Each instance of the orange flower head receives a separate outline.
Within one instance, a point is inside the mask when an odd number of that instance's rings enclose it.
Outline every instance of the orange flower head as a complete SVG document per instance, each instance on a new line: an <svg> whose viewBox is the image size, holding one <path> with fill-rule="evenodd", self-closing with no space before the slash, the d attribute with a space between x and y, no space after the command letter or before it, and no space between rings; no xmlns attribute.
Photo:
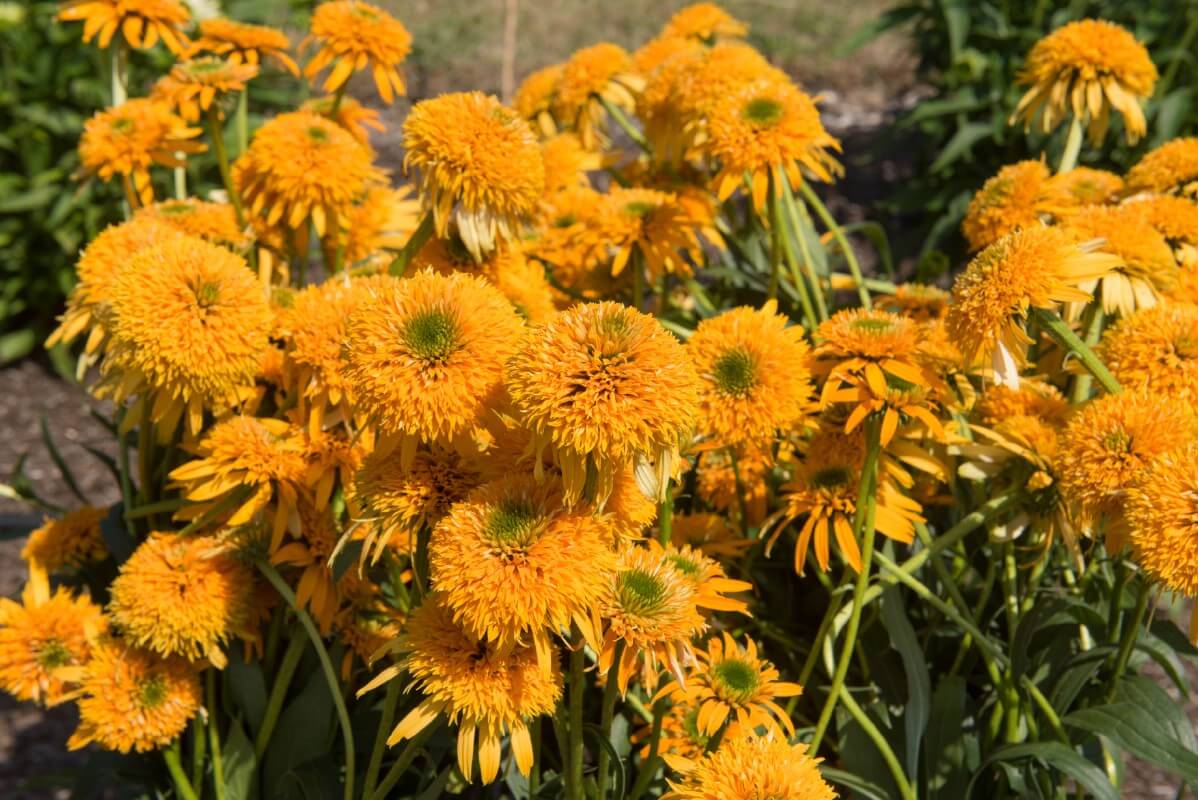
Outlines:
<svg viewBox="0 0 1198 800"><path fill-rule="evenodd" d="M1198 305L1167 303L1144 309L1119 320L1104 332L1098 351L1099 356L1122 386L1128 389L1145 391L1168 401L1195 402L1198 398Z"/></svg>
<svg viewBox="0 0 1198 800"><path fill-rule="evenodd" d="M65 514L59 518L46 520L42 526L31 532L20 556L31 564L35 564L50 573L68 569L75 569L102 561L109 555L100 526L109 513L108 509L87 506Z"/></svg>
<svg viewBox="0 0 1198 800"><path fill-rule="evenodd" d="M733 17L715 3L699 2L680 9L670 19L661 32L661 37L673 37L695 39L705 44L711 44L724 39L741 39L748 34L748 26Z"/></svg>
<svg viewBox="0 0 1198 800"><path fill-rule="evenodd" d="M636 106L635 96L644 83L637 74L630 55L622 48L614 44L603 42L575 51L563 66L553 98L552 113L557 122L577 133L586 149L595 150L604 141L603 126L606 113L603 102L629 112Z"/></svg>
<svg viewBox="0 0 1198 800"><path fill-rule="evenodd" d="M1148 152L1127 173L1127 188L1129 192L1150 192L1160 194L1180 194L1198 199L1198 137L1184 137L1171 140Z"/></svg>
<svg viewBox="0 0 1198 800"><path fill-rule="evenodd" d="M172 226L186 234L239 251L249 247L252 235L237 224L235 212L231 204L210 202L192 198L163 201L138 209L133 219L152 218Z"/></svg>
<svg viewBox="0 0 1198 800"><path fill-rule="evenodd" d="M244 23L221 17L200 20L199 38L193 42L187 56L193 58L200 53L210 53L223 58L234 64L248 64L258 66L268 60L273 61L294 76L299 77L298 66L289 53L290 42L286 34L274 28Z"/></svg>
<svg viewBox="0 0 1198 800"><path fill-rule="evenodd" d="M563 69L563 65L551 65L535 71L526 76L516 91L513 101L513 105L520 116L531 123L542 137L551 137L557 133L557 126L551 112L557 87Z"/></svg>
<svg viewBox="0 0 1198 800"><path fill-rule="evenodd" d="M304 68L305 77L312 78L327 67L333 66L321 87L327 92L339 91L353 72L369 67L380 96L388 105L397 96L405 96L406 88L399 69L411 50L411 35L403 24L378 6L356 0L332 0L317 7L310 21L310 34L300 48L313 44L319 49Z"/></svg>
<svg viewBox="0 0 1198 800"><path fill-rule="evenodd" d="M195 122L212 109L223 116L218 100L229 94L245 91L247 85L258 73L258 66L251 64L237 64L219 57L208 56L177 63L170 72L155 83L150 94L151 98L165 103L175 110L186 121Z"/></svg>
<svg viewBox="0 0 1198 800"><path fill-rule="evenodd" d="M1198 452L1192 445L1162 456L1148 465L1128 492L1125 509L1135 559L1153 579L1161 582L1166 589L1190 597L1198 593L1198 507L1195 500L1198 496Z"/></svg>
<svg viewBox="0 0 1198 800"><path fill-rule="evenodd" d="M83 42L89 42L95 39L98 47L107 49L118 32L126 44L137 49L149 49L161 40L172 54L180 56L188 46L188 39L181 30L190 22L190 14L185 5L177 0L66 0L58 14L58 20L83 22Z"/></svg>
<svg viewBox="0 0 1198 800"><path fill-rule="evenodd" d="M1017 229L1040 225L1045 210L1042 201L1051 173L1042 160L1026 160L1002 167L997 174L987 180L970 201L961 228L972 252L981 250Z"/></svg>
<svg viewBox="0 0 1198 800"><path fill-rule="evenodd" d="M812 756L803 744L788 744L785 738L763 737L742 733L730 738L713 751L706 753L680 781L669 781L670 791L663 795L663 800L748 800L755 798L769 798L773 800L834 800L836 793L820 774L818 766L821 760Z"/></svg>

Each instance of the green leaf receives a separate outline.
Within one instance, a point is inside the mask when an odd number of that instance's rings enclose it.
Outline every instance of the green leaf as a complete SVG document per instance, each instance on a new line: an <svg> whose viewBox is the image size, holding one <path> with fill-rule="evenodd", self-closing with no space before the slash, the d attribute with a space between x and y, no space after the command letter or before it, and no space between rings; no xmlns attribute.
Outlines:
<svg viewBox="0 0 1198 800"><path fill-rule="evenodd" d="M966 722L967 684L961 676L950 676L940 680L932 697L931 711L924 742L927 780L931 797L953 800L963 797L969 774L967 763L969 752L969 733Z"/></svg>
<svg viewBox="0 0 1198 800"><path fill-rule="evenodd" d="M364 544L364 540L351 540L342 547L334 559L332 567L332 575L334 584L338 582L348 569L360 559Z"/></svg>
<svg viewBox="0 0 1198 800"><path fill-rule="evenodd" d="M225 795L226 800L252 800L257 795L255 778L256 762L253 746L239 721L235 719L231 725L222 751Z"/></svg>
<svg viewBox="0 0 1198 800"><path fill-rule="evenodd" d="M31 353L37 341L36 333L31 329L23 329L0 335L0 364L10 363L26 356Z"/></svg>
<svg viewBox="0 0 1198 800"><path fill-rule="evenodd" d="M907 775L918 775L920 743L927 725L931 703L931 689L927 660L904 607L901 590L893 585L883 593L881 615L887 631L903 662L907 686L907 701L903 711L903 721L905 736L905 766Z"/></svg>
<svg viewBox="0 0 1198 800"><path fill-rule="evenodd" d="M955 63L964 47L969 33L970 23L968 0L941 0L940 4L948 32L949 48L951 60Z"/></svg>
<svg viewBox="0 0 1198 800"><path fill-rule="evenodd" d="M267 689L262 670L258 663L246 663L239 648L230 648L228 664L224 674L233 702L248 724L252 733L256 735L262 723L267 703Z"/></svg>
<svg viewBox="0 0 1198 800"><path fill-rule="evenodd" d="M1107 738L1123 749L1146 761L1156 764L1182 777L1188 782L1198 781L1198 753L1187 748L1174 738L1170 725L1145 708L1130 702L1118 701L1111 704L1077 710L1063 718L1064 724Z"/></svg>
<svg viewBox="0 0 1198 800"><path fill-rule="evenodd" d="M836 57L842 57L850 55L865 45L887 32L901 26L920 14L921 10L915 4L892 9L873 19L860 27L842 44L835 51Z"/></svg>
<svg viewBox="0 0 1198 800"><path fill-rule="evenodd" d="M597 747L607 751L614 778L612 784L612 796L618 800L623 800L625 793L625 771L624 762L609 739L604 736L599 726L592 723L584 726L584 738L593 741Z"/></svg>
<svg viewBox="0 0 1198 800"><path fill-rule="evenodd" d="M961 158L978 142L992 136L992 127L989 123L969 122L959 127L929 168L930 172L934 173L941 172L947 167Z"/></svg>
<svg viewBox="0 0 1198 800"><path fill-rule="evenodd" d="M882 267L888 278L893 280L895 276L894 260L888 236L883 226L876 222L868 221L863 221L842 226L845 233L859 233L867 238L873 246L881 262Z"/></svg>
<svg viewBox="0 0 1198 800"><path fill-rule="evenodd" d="M46 415L42 414L39 421L41 435L52 460L60 472L64 482L75 497L86 505L90 505L90 501L82 491L72 471L66 461L62 456L50 432Z"/></svg>
<svg viewBox="0 0 1198 800"><path fill-rule="evenodd" d="M870 800L889 800L890 796L886 790L873 783L850 772L831 767L821 766L820 771L822 775L827 781L851 790L854 796Z"/></svg>
<svg viewBox="0 0 1198 800"><path fill-rule="evenodd" d="M984 773L987 766L1008 764L1031 758L1047 765L1072 778L1097 800L1119 800L1119 794L1109 781L1101 768L1086 759L1074 750L1059 742L1034 742L1023 744L1005 746L996 751L983 762L967 788L964 797L972 797L974 785Z"/></svg>
<svg viewBox="0 0 1198 800"><path fill-rule="evenodd" d="M110 553L118 566L130 557L136 548L136 543L125 526L124 517L124 507L121 501L110 507L108 514L100 523L101 534Z"/></svg>
<svg viewBox="0 0 1198 800"><path fill-rule="evenodd" d="M55 184L48 184L33 188L28 191L5 198L0 201L0 214L15 214L27 212L43 208L55 200L62 191L62 187Z"/></svg>
<svg viewBox="0 0 1198 800"><path fill-rule="evenodd" d="M303 688L291 703L284 708L265 754L263 772L265 787L278 787L295 779L295 773L301 765L328 752L334 723L334 707L321 669L312 669Z"/></svg>
<svg viewBox="0 0 1198 800"><path fill-rule="evenodd" d="M1168 695L1162 687L1149 678L1137 675L1130 675L1120 680L1117 686L1116 700L1127 702L1147 711L1155 718L1169 726L1172 735L1182 746L1191 751L1198 751L1198 745L1193 728L1181 705Z"/></svg>

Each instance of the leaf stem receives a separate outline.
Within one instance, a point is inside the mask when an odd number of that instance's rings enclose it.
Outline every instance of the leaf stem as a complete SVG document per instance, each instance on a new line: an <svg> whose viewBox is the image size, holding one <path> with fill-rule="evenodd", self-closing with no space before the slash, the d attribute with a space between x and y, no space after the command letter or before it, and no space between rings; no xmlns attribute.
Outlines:
<svg viewBox="0 0 1198 800"><path fill-rule="evenodd" d="M885 737L871 719L852 697L847 688L842 685L840 689L840 701L874 744L889 770L901 797L905 800L916 800L916 797L899 761L893 750L887 742Z"/></svg>
<svg viewBox="0 0 1198 800"><path fill-rule="evenodd" d="M225 785L222 756L219 732L219 713L216 698L215 678L216 674L215 668L210 667L205 670L206 696L206 704L208 715L207 728L213 768L213 781L217 800L225 800Z"/></svg>
<svg viewBox="0 0 1198 800"><path fill-rule="evenodd" d="M841 247L851 274L856 285L858 296L862 307L868 310L872 309L872 303L856 254L840 226L806 180L799 183L800 191L808 205L812 207Z"/></svg>
<svg viewBox="0 0 1198 800"><path fill-rule="evenodd" d="M1065 321L1053 310L1034 307L1030 310L1049 335L1063 347L1073 353L1088 371L1109 394L1118 393L1121 389L1120 384L1094 352L1076 335Z"/></svg>
<svg viewBox="0 0 1198 800"><path fill-rule="evenodd" d="M396 708L401 691L401 681L393 678L388 684L384 700L381 716L363 785L363 796L368 798L373 794L382 762L386 747L386 741L394 719Z"/></svg>
<svg viewBox="0 0 1198 800"><path fill-rule="evenodd" d="M572 800L582 800L585 796L583 784L583 759L584 755L583 730L583 700L585 689L585 650L581 635L576 633L573 638L569 660L569 676L568 680L569 702L569 750L567 754L566 781L567 796ZM613 683L618 683L619 663L614 663L612 669L615 673L609 673L609 680Z"/></svg>
<svg viewBox="0 0 1198 800"><path fill-rule="evenodd" d="M254 747L256 757L260 760L266 751L278 719L286 694L303 652L306 640L297 630L293 631L274 678L261 724L256 735Z"/></svg>
<svg viewBox="0 0 1198 800"><path fill-rule="evenodd" d="M605 110L630 139L635 144L645 153L650 153L650 147L642 132L636 128L623 110L601 95L595 95Z"/></svg>
<svg viewBox="0 0 1198 800"><path fill-rule="evenodd" d="M409 239L390 264L389 269L390 274L397 277L403 277L411 260L422 248L434 232L434 220L432 210L425 213L419 224Z"/></svg>
<svg viewBox="0 0 1198 800"><path fill-rule="evenodd" d="M600 735L610 740L611 728L614 715L614 709L618 692L618 667L626 646L625 640L621 639L616 642L613 663L615 667L614 671L609 671L605 684L601 710ZM610 757L606 748L600 746L597 758L597 790L596 797L600 800L606 800L608 784L608 773ZM663 502L663 513L669 501Z"/></svg>
<svg viewBox="0 0 1198 800"><path fill-rule="evenodd" d="M171 745L162 751L164 760L174 782L177 791L182 800L198 800L196 793L183 769L180 757L178 740L176 739Z"/></svg>

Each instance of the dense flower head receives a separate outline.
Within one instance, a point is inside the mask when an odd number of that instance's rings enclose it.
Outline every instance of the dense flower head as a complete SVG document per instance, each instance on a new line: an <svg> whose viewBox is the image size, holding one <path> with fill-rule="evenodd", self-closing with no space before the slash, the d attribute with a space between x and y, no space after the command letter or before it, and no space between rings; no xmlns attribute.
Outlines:
<svg viewBox="0 0 1198 800"><path fill-rule="evenodd" d="M59 587L52 592L45 569L40 564L32 563L28 580L19 603L7 598L0 598L0 687L19 700L30 700L51 705L62 701L79 678L79 669L89 658L94 647L108 627L101 608L85 595L74 595L65 587Z"/></svg>
<svg viewBox="0 0 1198 800"><path fill-rule="evenodd" d="M609 493L615 471L633 465L646 472L651 496L661 492L673 466L680 443L691 433L697 408L699 382L682 346L650 316L614 302L578 305L529 330L507 367L506 382L513 402L536 437L539 450L549 446L563 472L567 498L578 498L591 470L598 471L597 501L601 502Z"/></svg>
<svg viewBox="0 0 1198 800"><path fill-rule="evenodd" d="M971 199L962 224L962 232L973 251L981 250L1014 230L1039 225L1044 211L1042 198L1052 174L1042 160L1026 160L1002 167L997 174L987 180Z"/></svg>
<svg viewBox="0 0 1198 800"><path fill-rule="evenodd" d="M237 222L233 206L227 203L216 203L193 198L160 201L137 210L133 219L151 218L172 226L186 234L200 238L212 243L226 246L236 250L241 250L249 246L252 237ZM133 253L126 253L126 258Z"/></svg>
<svg viewBox="0 0 1198 800"><path fill-rule="evenodd" d="M754 540L741 536L730 520L721 514L709 512L697 512L677 515L673 518L671 532L671 543L680 546L690 547L712 558L732 559L741 555L753 546Z"/></svg>
<svg viewBox="0 0 1198 800"><path fill-rule="evenodd" d="M699 430L725 444L737 445L743 442L760 445L770 442L780 431L788 431L797 424L813 401L809 367L810 353L801 326L789 326L786 317L778 313L775 301L770 301L760 310L742 306L701 322L686 346L702 382Z"/></svg>
<svg viewBox="0 0 1198 800"><path fill-rule="evenodd" d="M310 34L303 45L316 44L317 51L305 67L304 74L311 79L327 67L332 67L323 84L323 91L332 92L341 88L353 72L369 67L377 89L384 102L389 103L396 97L407 93L399 68L411 50L411 35L403 24L378 6L356 0L332 0L318 5L310 20Z"/></svg>
<svg viewBox="0 0 1198 800"><path fill-rule="evenodd" d="M755 448L725 448L702 452L697 463L697 481L696 488L698 496L714 510L743 516L750 525L757 525L765 518L767 503L767 477L773 464L770 452Z"/></svg>
<svg viewBox="0 0 1198 800"><path fill-rule="evenodd" d="M544 137L553 136L558 130L551 111L557 85L564 67L558 63L538 69L527 75L516 90L513 100L513 105L520 116L533 124L540 135Z"/></svg>
<svg viewBox="0 0 1198 800"><path fill-rule="evenodd" d="M359 410L376 419L383 434L399 434L427 441L448 441L471 433L483 424L483 417L502 392L503 364L515 348L523 324L509 302L484 279L461 273L441 275L426 269L405 280L383 285L360 302L350 318L346 340L345 375L356 391Z"/></svg>
<svg viewBox="0 0 1198 800"><path fill-rule="evenodd" d="M445 607L469 635L507 653L523 643L534 642L544 664L549 665L552 635L568 633L572 622L597 646L598 609L616 562L611 525L582 506L572 510L563 507L560 480L537 481L531 474L519 474L484 485L453 506L433 531L429 544L430 581Z"/></svg>
<svg viewBox="0 0 1198 800"><path fill-rule="evenodd" d="M747 35L748 31L747 25L733 17L715 3L699 2L685 7L674 13L661 32L661 37L694 38L706 44L710 44L721 39L739 39Z"/></svg>
<svg viewBox="0 0 1198 800"><path fill-rule="evenodd" d="M540 264L525 257L525 245L521 242L501 242L480 261L476 261L459 237L452 235L445 240L432 236L410 263L414 269L428 268L440 274L463 272L484 278L502 294L525 320L534 323L543 322L556 312L553 291Z"/></svg>
<svg viewBox="0 0 1198 800"><path fill-rule="evenodd" d="M1129 192L1150 192L1162 194L1177 193L1198 198L1198 137L1184 137L1171 140L1146 153L1127 173L1127 188Z"/></svg>
<svg viewBox="0 0 1198 800"><path fill-rule="evenodd" d="M234 64L248 64L257 66L268 60L274 61L295 76L299 75L299 68L288 52L290 41L284 32L267 26L244 23L221 17L215 17L199 21L199 37L192 44L188 52L188 58L203 53L210 53L224 58Z"/></svg>
<svg viewBox="0 0 1198 800"><path fill-rule="evenodd" d="M875 304L882 309L908 317L921 322L942 321L947 315L951 297L948 292L934 285L919 283L904 283L896 286L893 294L881 296L876 299Z"/></svg>
<svg viewBox="0 0 1198 800"><path fill-rule="evenodd" d="M309 220L321 237L329 226L343 226L352 205L381 174L372 164L370 151L338 124L312 111L294 111L274 117L256 131L247 151L234 165L234 179L246 205L254 215L263 217L267 225L285 224L292 229L305 230Z"/></svg>
<svg viewBox="0 0 1198 800"><path fill-rule="evenodd" d="M781 191L780 183L784 174L791 188L796 190L802 181L810 178L830 183L843 169L829 151L840 151L840 143L824 129L815 100L786 80L769 77L748 84L724 97L713 106L707 124L707 139L702 146L705 153L720 166L713 183L719 198L727 198L743 183L746 173L752 175L752 194L755 208L762 209L771 184L775 193Z"/></svg>
<svg viewBox="0 0 1198 800"><path fill-rule="evenodd" d="M611 296L630 278L632 270L624 270L617 276L612 276L610 245L625 227L619 210L615 207L610 194L581 186L560 190L542 204L541 223L536 238L526 244L530 254L547 265L556 283L578 297L594 300ZM564 296L561 305L573 305L572 297Z"/></svg>
<svg viewBox="0 0 1198 800"><path fill-rule="evenodd" d="M1128 389L1145 390L1157 396L1191 403L1198 399L1198 307L1187 304L1167 303L1141 310L1118 321L1104 332L1097 352L1121 385Z"/></svg>
<svg viewBox="0 0 1198 800"><path fill-rule="evenodd" d="M118 32L129 46L139 49L149 49L161 40L172 54L181 55L189 43L181 29L190 21L190 14L184 4L178 0L67 0L59 12L58 19L64 21L83 21L83 42L90 42L94 37L98 47L107 49Z"/></svg>
<svg viewBox="0 0 1198 800"><path fill-rule="evenodd" d="M564 64L555 86L552 108L553 117L563 126L576 132L587 149L595 149L603 141L602 124L605 113L603 101L621 109L630 110L635 106L635 95L642 85L629 53L617 45L605 42L576 50Z"/></svg>
<svg viewBox="0 0 1198 800"><path fill-rule="evenodd" d="M242 258L225 249L192 237L182 237L139 251L119 273L112 290L109 355L105 365L105 379L111 381L118 400L130 394L154 394L151 418L166 431L172 430L185 411L189 433L198 434L204 407L226 407L236 404L252 382L267 342L271 316L256 279Z"/></svg>
<svg viewBox="0 0 1198 800"><path fill-rule="evenodd" d="M1112 109L1122 114L1128 142L1135 143L1145 134L1147 126L1141 105L1153 92L1158 73L1147 51L1130 32L1118 25L1100 20L1085 19L1068 23L1037 42L1030 52L1017 81L1028 88L1011 119L1023 119L1029 128L1040 114L1040 128L1047 134L1070 114L1087 125L1090 139L1096 146L1104 138Z"/></svg>
<svg viewBox="0 0 1198 800"><path fill-rule="evenodd" d="M1139 479L1142 472L1155 459L1192 442L1198 434L1198 421L1189 405L1160 402L1156 395L1127 391L1094 400L1072 418L1063 435L1059 462L1061 487L1066 496L1078 504L1082 513L1092 520L1101 516L1116 517L1121 510L1126 493Z"/></svg>
<svg viewBox="0 0 1198 800"><path fill-rule="evenodd" d="M245 91L247 85L258 73L258 66L251 64L237 64L218 57L204 56L196 59L177 63L168 74L159 79L152 88L150 97L165 103L175 110L186 121L195 122L211 110L224 115L218 101L225 95Z"/></svg>
<svg viewBox="0 0 1198 800"><path fill-rule="evenodd" d="M197 668L181 657L165 657L132 647L115 639L97 645L83 670L78 703L80 724L68 742L69 749L78 749L93 743L105 749L123 753L152 751L165 748L179 736L199 711L202 700Z"/></svg>
<svg viewBox="0 0 1198 800"><path fill-rule="evenodd" d="M1066 230L1080 241L1102 240L1102 249L1118 258L1119 265L1100 279L1100 294L1105 312L1127 314L1139 307L1154 306L1160 293L1176 284L1176 273L1172 250L1164 237L1133 204L1114 207L1098 206L1085 208L1070 216L1065 225ZM1083 283L1084 288L1093 287L1093 281Z"/></svg>
<svg viewBox="0 0 1198 800"><path fill-rule="evenodd" d="M377 110L364 105L354 98L346 96L337 101L335 94L308 99L300 105L300 110L312 111L334 121L347 131L365 148L370 149L370 131L381 133L387 131Z"/></svg>
<svg viewBox="0 0 1198 800"><path fill-rule="evenodd" d="M537 140L527 121L493 97L477 91L443 95L415 104L404 123L405 169L417 171L422 203L433 216L438 236L447 237L451 221L476 261L495 247L497 239L517 239L519 228L529 221L538 207L545 185L544 165Z"/></svg>
<svg viewBox="0 0 1198 800"><path fill-rule="evenodd" d="M1136 559L1151 577L1161 582L1166 589L1191 597L1198 593L1198 474L1198 452L1192 445L1157 458L1145 468L1128 492L1124 510Z"/></svg>
<svg viewBox="0 0 1198 800"><path fill-rule="evenodd" d="M1056 426L1063 425L1072 410L1068 400L1053 385L1027 380L1021 382L1018 388L997 384L989 386L976 403L974 410L983 425L995 425L1012 418L1024 416L1034 416Z"/></svg>
<svg viewBox="0 0 1198 800"><path fill-rule="evenodd" d="M194 660L204 657L221 667L226 661L221 649L230 638L243 630L249 618L252 600L253 576L249 568L224 549L214 537L186 536L160 532L151 534L121 566L119 574L112 584L109 610L115 624L131 642L164 656L178 655Z"/></svg>
<svg viewBox="0 0 1198 800"><path fill-rule="evenodd" d="M650 539L647 544L648 549L655 555L670 564L690 582L695 590L695 606L710 611L723 611L749 614L748 607L744 600L730 596L752 590L752 583L728 578L720 563L697 549L685 544L671 542L663 546L656 540Z"/></svg>
<svg viewBox="0 0 1198 800"><path fill-rule="evenodd" d="M731 736L714 750L705 754L680 781L669 781L671 791L664 795L662 800L757 800L764 797L773 800L834 800L836 794L819 772L820 759L814 758L803 744L789 744L782 737Z"/></svg>
<svg viewBox="0 0 1198 800"><path fill-rule="evenodd" d="M527 647L504 653L474 639L457 626L437 595L433 593L412 613L396 646L402 657L402 668L409 673L425 699L397 725L388 740L389 745L415 735L442 714L458 725L458 766L464 776L471 779L477 742L479 773L484 784L493 781L498 773L501 755L500 738L508 734L517 768L527 775L534 761L528 723L538 716L553 713L562 692L562 676L555 658L551 670L543 669L533 648Z"/></svg>
<svg viewBox="0 0 1198 800"><path fill-rule="evenodd" d="M953 301L946 321L948 333L959 345L966 358L973 359L979 354L993 356L995 372L1007 381L1024 359L1030 339L1022 326L1031 307L1051 309L1061 302L1090 300L1090 295L1078 288L1078 284L1095 281L1120 263L1117 257L1081 247L1066 233L1056 228L1027 228L1007 235L979 253L957 277L953 289Z"/></svg>
<svg viewBox="0 0 1198 800"><path fill-rule="evenodd" d="M127 186L127 199L135 205L153 202L153 191L149 170L152 165L183 166L178 154L201 152L206 148L194 140L200 133L200 129L192 128L165 103L152 99L137 98L98 112L85 123L78 148L82 174L95 175L106 181L119 177L130 182Z"/></svg>
<svg viewBox="0 0 1198 800"><path fill-rule="evenodd" d="M681 57L676 65L669 61L666 77L670 78L668 99L678 115L678 122L703 126L701 120L713 112L714 107L730 95L757 81L775 81L779 84L787 82L785 73L772 67L763 55L753 47L740 42L721 42L712 47L693 51L693 55Z"/></svg>
<svg viewBox="0 0 1198 800"><path fill-rule="evenodd" d="M21 558L32 564L36 564L50 573L69 568L77 568L103 561L109 553L99 525L108 515L109 509L88 506L67 513L58 518L46 520L43 525L31 532L27 541L21 552Z"/></svg>
<svg viewBox="0 0 1198 800"><path fill-rule="evenodd" d="M1127 207L1127 212L1138 214L1163 236L1173 250L1175 261L1181 266L1191 269L1198 263L1198 203L1184 197L1165 195L1159 195L1133 201Z"/></svg>
<svg viewBox="0 0 1198 800"><path fill-rule="evenodd" d="M611 246L615 253L612 265L612 275L619 275L634 257L634 249L651 282L664 274L691 275L692 263L702 263L702 247L696 231L705 227L708 222L677 194L652 189L613 187L608 194L608 201L614 209L613 220L614 234Z"/></svg>
<svg viewBox="0 0 1198 800"><path fill-rule="evenodd" d="M1048 209L1058 216L1067 215L1069 210L1075 207L1112 204L1124 193L1125 187L1124 179L1118 175L1104 170L1080 166L1066 172L1054 175L1047 181L1043 199Z"/></svg>
<svg viewBox="0 0 1198 800"><path fill-rule="evenodd" d="M600 169L603 165L603 157L599 154L585 149L577 135L569 132L563 132L546 139L540 146L545 170L545 190L547 195L572 187L589 185L587 173Z"/></svg>

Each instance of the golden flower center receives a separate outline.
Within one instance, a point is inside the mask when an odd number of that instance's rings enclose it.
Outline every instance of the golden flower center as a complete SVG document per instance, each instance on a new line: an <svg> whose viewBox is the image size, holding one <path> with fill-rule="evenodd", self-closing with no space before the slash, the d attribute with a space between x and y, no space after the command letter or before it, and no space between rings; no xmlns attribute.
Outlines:
<svg viewBox="0 0 1198 800"><path fill-rule="evenodd" d="M427 361L445 361L459 346L459 327L453 316L441 309L427 309L414 314L405 324L401 333L401 341L417 358Z"/></svg>
<svg viewBox="0 0 1198 800"><path fill-rule="evenodd" d="M570 227L577 223L577 217L573 214L566 214L556 218L553 222L553 227L561 229Z"/></svg>
<svg viewBox="0 0 1198 800"><path fill-rule="evenodd" d="M738 348L729 351L720 356L713 366L713 372L716 384L724 394L736 396L744 396L757 384L755 361L750 353L743 349Z"/></svg>
<svg viewBox="0 0 1198 800"><path fill-rule="evenodd" d="M63 642L55 638L51 638L43 641L36 647L35 656L37 664L45 670L52 670L67 665L72 659L71 652Z"/></svg>
<svg viewBox="0 0 1198 800"><path fill-rule="evenodd" d="M324 143L328 141L329 136L328 131L321 127L317 126L311 126L305 131L308 138L315 142Z"/></svg>
<svg viewBox="0 0 1198 800"><path fill-rule="evenodd" d="M651 615L663 607L666 596L666 586L657 576L640 569L631 569L620 572L616 579L616 593L622 607L629 612L643 616Z"/></svg>
<svg viewBox="0 0 1198 800"><path fill-rule="evenodd" d="M155 708L165 700L167 695L167 686L160 676L150 676L139 682L138 689L138 698L142 708Z"/></svg>
<svg viewBox="0 0 1198 800"><path fill-rule="evenodd" d="M174 201L165 203L159 206L159 213L168 216L183 216L192 212L193 208L189 203L181 201Z"/></svg>
<svg viewBox="0 0 1198 800"><path fill-rule="evenodd" d="M1124 455L1132 453L1132 438L1130 434L1123 430L1111 431L1104 435L1102 441L1104 449L1112 453Z"/></svg>
<svg viewBox="0 0 1198 800"><path fill-rule="evenodd" d="M760 682L759 674L752 664L741 659L729 658L720 661L712 665L711 670L713 688L720 698L742 704L750 701L756 695Z"/></svg>
<svg viewBox="0 0 1198 800"><path fill-rule="evenodd" d="M1198 342L1192 338L1187 336L1183 336L1176 339L1173 344L1174 352L1179 358L1186 359L1191 359L1198 358Z"/></svg>
<svg viewBox="0 0 1198 800"><path fill-rule="evenodd" d="M122 117L115 119L109 124L112 131L123 134L131 132L135 125L135 123L133 119L126 117Z"/></svg>
<svg viewBox="0 0 1198 800"><path fill-rule="evenodd" d="M755 125L770 126L777 124L782 118L784 110L782 104L773 98L765 97L759 97L751 100L742 107L742 118Z"/></svg>
<svg viewBox="0 0 1198 800"><path fill-rule="evenodd" d="M646 201L634 201L625 204L623 208L623 212L631 216L642 217L646 216L656 210L657 205Z"/></svg>

